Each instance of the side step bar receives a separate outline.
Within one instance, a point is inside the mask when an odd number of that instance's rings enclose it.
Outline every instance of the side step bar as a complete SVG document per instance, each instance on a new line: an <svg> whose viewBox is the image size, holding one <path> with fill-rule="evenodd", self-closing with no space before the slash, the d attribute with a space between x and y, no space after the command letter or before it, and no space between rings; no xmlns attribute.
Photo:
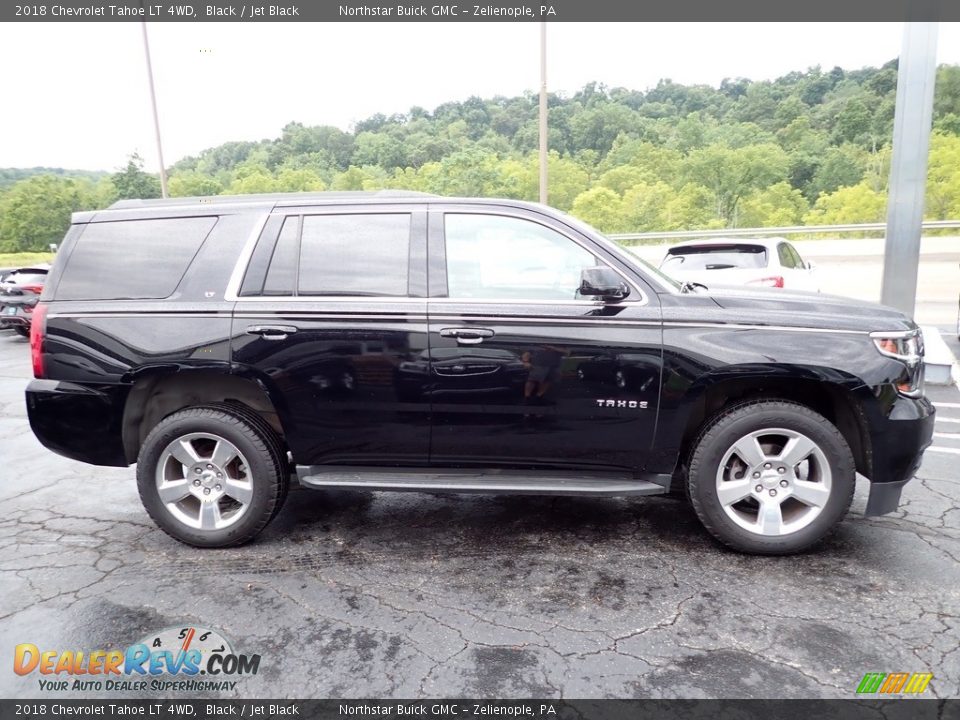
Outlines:
<svg viewBox="0 0 960 720"><path fill-rule="evenodd" d="M596 496L656 495L668 492L669 475L651 475L646 479L637 479L624 475L591 476L557 472L537 473L522 473L518 471L503 471L431 468L423 469L400 468L394 469L335 466L298 466L297 475L302 486L315 489L342 488L384 491L440 492L469 493Z"/></svg>

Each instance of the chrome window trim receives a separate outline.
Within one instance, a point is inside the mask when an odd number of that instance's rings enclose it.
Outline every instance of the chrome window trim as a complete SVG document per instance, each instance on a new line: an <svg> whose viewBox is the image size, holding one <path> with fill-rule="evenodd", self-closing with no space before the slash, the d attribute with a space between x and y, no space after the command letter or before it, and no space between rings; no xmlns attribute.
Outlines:
<svg viewBox="0 0 960 720"><path fill-rule="evenodd" d="M235 301L239 299L238 292L254 250L268 220L274 213L265 211L255 223L238 257L224 292L224 299L228 301Z"/></svg>
<svg viewBox="0 0 960 720"><path fill-rule="evenodd" d="M589 307L628 307L649 305L649 296L619 268L600 258L619 275L640 298L610 303L592 299L554 300L514 298L510 299L482 298L415 298L407 296L355 296L263 295L239 296L239 290L258 241L269 218L274 215L285 217L289 214L272 211L261 215L244 244L227 284L223 299L228 301L261 302L375 302L400 303L404 302L441 301L452 303L479 304L570 305ZM510 213L507 208L495 207L496 212L470 212L462 210L449 211L441 206L437 209L443 214L470 214L507 217L536 223L568 239L596 257L595 250L566 232L522 213ZM571 227L558 221L565 228ZM365 214L364 210L356 214ZM623 257L618 260L625 262Z"/></svg>

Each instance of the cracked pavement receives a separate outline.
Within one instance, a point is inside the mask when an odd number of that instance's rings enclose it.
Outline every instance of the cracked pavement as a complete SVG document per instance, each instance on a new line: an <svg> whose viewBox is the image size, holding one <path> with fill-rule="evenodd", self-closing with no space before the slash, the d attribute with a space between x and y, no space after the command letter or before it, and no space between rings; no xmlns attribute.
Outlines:
<svg viewBox="0 0 960 720"><path fill-rule="evenodd" d="M237 652L261 654L260 674L240 679L231 697L759 698L850 698L865 672L933 672L928 696L960 697L960 476L951 453L929 453L898 514L865 519L866 481L859 482L853 510L830 541L801 557L767 558L736 555L713 542L684 502L668 498L598 499L395 494L292 489L287 504L271 526L252 545L228 550L197 550L179 544L155 528L140 505L132 469L98 468L69 461L41 448L28 428L22 391L30 373L28 343L9 332L0 332L0 508L0 698L119 696L125 693L41 692L35 674L20 678L11 671L15 644L29 642L50 650L120 649L161 628L197 625L221 631ZM960 402L956 389L934 389L945 401Z"/></svg>

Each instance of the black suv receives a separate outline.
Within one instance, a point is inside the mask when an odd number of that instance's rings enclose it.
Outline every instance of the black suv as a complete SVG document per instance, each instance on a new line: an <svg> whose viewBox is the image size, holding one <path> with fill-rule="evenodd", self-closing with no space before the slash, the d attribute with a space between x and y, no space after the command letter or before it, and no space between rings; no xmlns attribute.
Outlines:
<svg viewBox="0 0 960 720"><path fill-rule="evenodd" d="M311 488L585 495L653 495L684 490L705 527L723 543L743 551L774 554L797 551L823 538L847 513L858 471L871 480L867 514L892 512L932 437L934 409L923 393L922 337L915 323L895 310L854 300L764 289L719 291L675 283L575 219L543 206L507 200L454 199L406 193L322 193L119 202L108 210L75 214L35 312L31 340L35 378L26 391L31 427L44 446L70 458L110 467L137 463L138 489L147 511L162 529L183 542L208 548L239 544L255 537L280 510L292 475ZM105 281L103 267L123 268Z"/></svg>

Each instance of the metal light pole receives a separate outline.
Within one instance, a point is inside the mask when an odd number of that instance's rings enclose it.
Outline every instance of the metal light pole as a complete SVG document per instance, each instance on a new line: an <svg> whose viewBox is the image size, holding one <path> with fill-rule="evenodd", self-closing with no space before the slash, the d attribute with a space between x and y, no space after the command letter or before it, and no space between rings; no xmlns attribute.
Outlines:
<svg viewBox="0 0 960 720"><path fill-rule="evenodd" d="M539 201L545 205L548 201L548 177L547 164L548 158L547 109L546 51L546 22L540 22L540 81L539 104Z"/></svg>
<svg viewBox="0 0 960 720"><path fill-rule="evenodd" d="M881 296L882 302L913 316L915 308L918 269L934 91L938 24L934 22L906 22L899 61L887 217L887 226Z"/></svg>
<svg viewBox="0 0 960 720"><path fill-rule="evenodd" d="M141 22L149 89L151 101L157 148L160 166L160 176L162 197L167 199L168 193L167 180L163 156L160 130L154 84L150 51L147 30L147 23L144 21Z"/></svg>

